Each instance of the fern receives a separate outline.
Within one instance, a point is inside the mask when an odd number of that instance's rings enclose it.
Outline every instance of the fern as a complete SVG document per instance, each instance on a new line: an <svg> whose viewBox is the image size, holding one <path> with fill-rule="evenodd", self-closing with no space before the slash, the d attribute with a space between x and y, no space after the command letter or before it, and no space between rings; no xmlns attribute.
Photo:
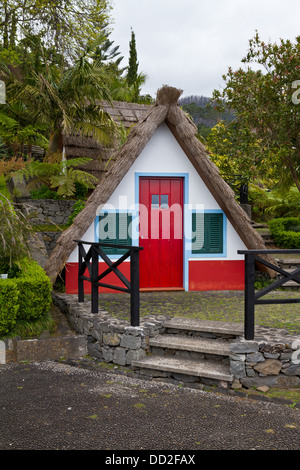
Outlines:
<svg viewBox="0 0 300 470"><path fill-rule="evenodd" d="M71 197L75 195L76 189L75 183L80 183L84 185L88 188L94 188L97 180L94 176L82 170L76 169L73 167L81 166L90 161L90 159L84 158L77 158L75 159L57 162L45 162L33 161L29 162L24 169L15 173L18 179L25 179L29 188L36 188L41 186L45 186L50 189L55 189L58 195L62 197Z"/></svg>

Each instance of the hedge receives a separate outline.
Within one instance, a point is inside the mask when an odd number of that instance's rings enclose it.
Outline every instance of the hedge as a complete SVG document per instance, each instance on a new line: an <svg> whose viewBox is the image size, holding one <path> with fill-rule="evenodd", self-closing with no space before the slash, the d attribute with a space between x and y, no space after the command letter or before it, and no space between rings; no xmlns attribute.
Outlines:
<svg viewBox="0 0 300 470"><path fill-rule="evenodd" d="M19 295L19 291L17 285L15 281L10 279L0 279L0 336L7 334L14 327L16 323L19 306L18 301Z"/></svg>
<svg viewBox="0 0 300 470"><path fill-rule="evenodd" d="M0 280L0 310L1 314L0 323L0 335L6 334L9 330L7 332L6 322L11 324L10 330L17 320L33 320L38 318L45 314L49 311L52 301L51 297L52 285L44 270L34 261L25 261L21 262L21 269L16 278ZM12 297L9 296L9 289L12 289ZM11 308L14 304L14 309Z"/></svg>
<svg viewBox="0 0 300 470"><path fill-rule="evenodd" d="M276 245L282 248L299 249L300 247L300 219L296 217L287 217L285 218L280 218L274 219L269 223L269 227L271 234L275 241Z"/></svg>

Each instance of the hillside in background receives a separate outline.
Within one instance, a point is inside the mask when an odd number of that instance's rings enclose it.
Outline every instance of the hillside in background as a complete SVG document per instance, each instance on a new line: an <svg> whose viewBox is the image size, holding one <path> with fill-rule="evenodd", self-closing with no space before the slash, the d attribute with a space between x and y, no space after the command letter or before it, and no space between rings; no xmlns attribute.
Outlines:
<svg viewBox="0 0 300 470"><path fill-rule="evenodd" d="M179 104L185 112L187 112L192 118L194 122L197 126L200 134L204 137L206 137L210 131L212 127L216 125L219 120L224 120L225 122L229 122L234 119L234 114L229 111L222 113L216 111L213 106L208 106L211 102L211 98L202 96L193 96L183 97L179 102Z"/></svg>

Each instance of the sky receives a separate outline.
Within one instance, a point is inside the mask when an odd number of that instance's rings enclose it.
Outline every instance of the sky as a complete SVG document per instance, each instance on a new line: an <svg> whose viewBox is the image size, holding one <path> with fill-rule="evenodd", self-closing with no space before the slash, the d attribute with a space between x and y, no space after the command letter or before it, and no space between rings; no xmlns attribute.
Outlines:
<svg viewBox="0 0 300 470"><path fill-rule="evenodd" d="M113 8L111 14L113 21L110 39L114 41L114 46L119 46L119 50L124 58L120 65L124 67L128 65L129 43L131 36L131 28L134 32L139 66L138 71L146 74L148 78L142 89L142 94L150 94L154 99L158 89L164 85L174 86L184 91L182 96L200 95L211 97L214 89L222 89L225 83L222 77L230 66L235 70L242 66L241 60L247 53L250 39L258 32L264 42L278 42L280 38L294 40L300 33L300 0L145 0L112 0Z"/></svg>

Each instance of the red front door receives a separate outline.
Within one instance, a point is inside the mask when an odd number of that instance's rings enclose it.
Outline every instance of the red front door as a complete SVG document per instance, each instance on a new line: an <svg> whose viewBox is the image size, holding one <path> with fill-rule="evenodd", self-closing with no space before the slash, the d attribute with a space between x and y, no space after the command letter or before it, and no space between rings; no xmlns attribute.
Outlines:
<svg viewBox="0 0 300 470"><path fill-rule="evenodd" d="M146 289L178 289L183 288L183 179L178 177L170 178L141 177L139 189L140 217L140 224L139 245L144 248L140 253L140 287Z"/></svg>

